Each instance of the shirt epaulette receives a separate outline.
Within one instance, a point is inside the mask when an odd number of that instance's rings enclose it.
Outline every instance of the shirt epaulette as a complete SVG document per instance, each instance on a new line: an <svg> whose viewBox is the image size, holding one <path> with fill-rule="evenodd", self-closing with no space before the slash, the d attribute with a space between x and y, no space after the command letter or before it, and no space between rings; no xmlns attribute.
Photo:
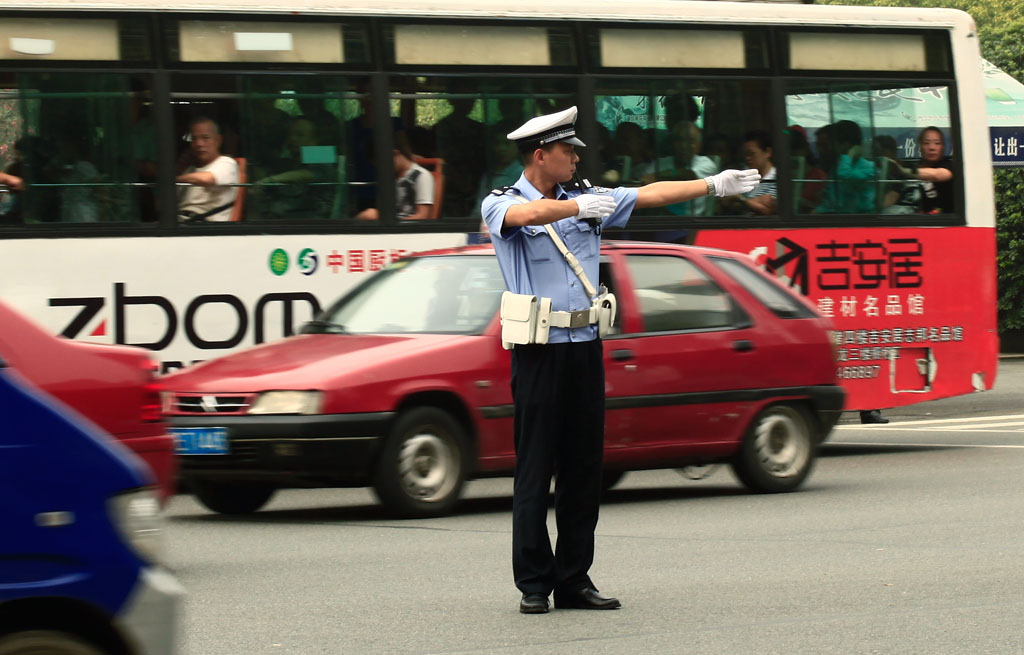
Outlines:
<svg viewBox="0 0 1024 655"><path fill-rule="evenodd" d="M490 192L493 195L499 196L504 195L508 193L513 193L516 195L522 195L520 190L513 186L505 186L500 188L495 189Z"/></svg>

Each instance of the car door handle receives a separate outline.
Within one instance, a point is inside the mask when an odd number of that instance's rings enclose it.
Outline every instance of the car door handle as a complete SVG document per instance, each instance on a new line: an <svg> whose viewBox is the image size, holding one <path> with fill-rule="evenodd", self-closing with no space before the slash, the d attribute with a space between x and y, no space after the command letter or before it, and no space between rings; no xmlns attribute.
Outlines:
<svg viewBox="0 0 1024 655"><path fill-rule="evenodd" d="M624 349L618 349L611 352L611 357L613 361L626 361L630 360L634 358L634 354L632 350Z"/></svg>
<svg viewBox="0 0 1024 655"><path fill-rule="evenodd" d="M755 346L753 342L749 340L737 340L733 342L733 347L735 351L742 352L746 352L754 350Z"/></svg>

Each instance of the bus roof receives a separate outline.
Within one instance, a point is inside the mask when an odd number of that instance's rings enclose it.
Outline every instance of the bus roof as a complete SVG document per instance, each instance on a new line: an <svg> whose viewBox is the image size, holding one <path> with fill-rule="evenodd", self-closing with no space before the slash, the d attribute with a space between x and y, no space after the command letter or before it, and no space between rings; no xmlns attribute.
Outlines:
<svg viewBox="0 0 1024 655"><path fill-rule="evenodd" d="M0 3L0 10L90 11L227 12L262 14L334 14L397 17L422 17L539 19L572 17L591 20L647 20L698 23L736 22L737 17L750 24L803 24L836 26L921 27L958 27L974 30L973 21L966 13L951 9L934 9L808 5L777 2L728 2L700 0L563 0L555 4L547 0L521 0L511 3L506 0L389 0L385 3L368 0L276 0L272 2L254 2L250 0L122 0L17 0Z"/></svg>

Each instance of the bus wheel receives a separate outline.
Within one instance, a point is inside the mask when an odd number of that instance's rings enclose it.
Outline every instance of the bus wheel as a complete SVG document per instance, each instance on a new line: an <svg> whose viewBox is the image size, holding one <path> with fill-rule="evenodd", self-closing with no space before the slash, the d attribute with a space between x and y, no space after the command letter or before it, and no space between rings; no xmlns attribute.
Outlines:
<svg viewBox="0 0 1024 655"><path fill-rule="evenodd" d="M457 502L468 467L466 441L463 428L451 415L439 409L430 407L416 407L400 414L394 423L378 462L373 484L377 496L387 509L401 516L410 518L439 516L449 512Z"/></svg>
<svg viewBox="0 0 1024 655"><path fill-rule="evenodd" d="M757 416L744 438L739 451L732 462L733 470L740 481L753 491L761 493L774 493L792 491L799 487L808 476L813 466L816 447L810 428L810 421L805 411L799 407L779 404L768 407Z"/></svg>
<svg viewBox="0 0 1024 655"><path fill-rule="evenodd" d="M0 655L103 655L103 652L91 644L65 632L48 630L33 630L8 634L0 637Z"/></svg>
<svg viewBox="0 0 1024 655"><path fill-rule="evenodd" d="M189 480L189 487L204 506L215 512L225 514L245 514L257 511L268 502L276 490L272 486L256 483L243 483L221 482L205 480Z"/></svg>

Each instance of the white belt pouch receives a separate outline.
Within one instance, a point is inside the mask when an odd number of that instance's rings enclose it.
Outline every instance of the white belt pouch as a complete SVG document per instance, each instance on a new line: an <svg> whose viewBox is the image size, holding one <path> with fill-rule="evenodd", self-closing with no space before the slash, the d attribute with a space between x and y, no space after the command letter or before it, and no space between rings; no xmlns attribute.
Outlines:
<svg viewBox="0 0 1024 655"><path fill-rule="evenodd" d="M515 344L547 344L550 325L551 299L523 294L517 294L507 291L502 294L500 312L502 329L501 336L504 348L509 349Z"/></svg>
<svg viewBox="0 0 1024 655"><path fill-rule="evenodd" d="M602 285L601 288L602 293L596 299L598 315L598 327L599 337L603 338L610 333L611 329L614 325L617 311L617 302L615 296L611 293Z"/></svg>

